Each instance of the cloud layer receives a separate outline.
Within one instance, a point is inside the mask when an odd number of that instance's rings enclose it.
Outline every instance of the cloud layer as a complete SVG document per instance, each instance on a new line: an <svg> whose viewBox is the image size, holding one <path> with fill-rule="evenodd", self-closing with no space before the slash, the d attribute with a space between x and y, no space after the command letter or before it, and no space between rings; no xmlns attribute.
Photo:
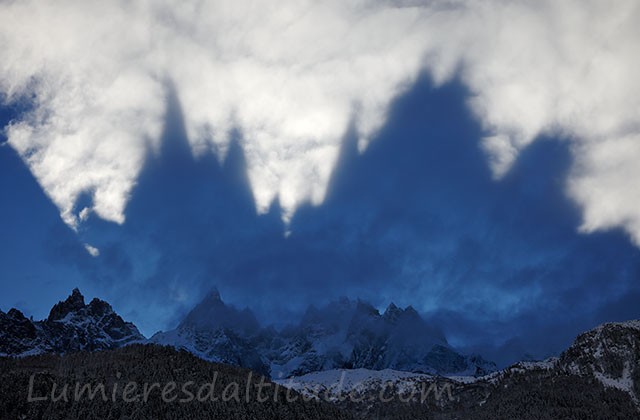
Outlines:
<svg viewBox="0 0 640 420"><path fill-rule="evenodd" d="M108 221L123 222L129 196L149 151L157 150L165 112L168 85L173 87L183 107L188 138L195 156L212 150L224 158L233 129L240 129L255 203L261 213L278 197L286 219L303 202L322 203L342 139L351 123L356 130L361 151L384 122L390 101L409 86L423 70L431 74L437 84L458 76L474 94L468 103L487 132L483 145L496 178L505 175L523 149L542 134L559 134L571 142L574 165L567 184L567 192L584 208L584 232L623 226L640 243L640 168L640 79L634 76L640 62L639 4L634 1L433 1L429 2L365 1L283 1L276 5L267 2L139 1L110 2L62 0L54 5L35 0L0 3L0 87L6 102L24 104L29 109L5 128L9 143L23 157L68 224L75 226L92 211ZM93 196L89 211L76 205L84 193Z"/></svg>

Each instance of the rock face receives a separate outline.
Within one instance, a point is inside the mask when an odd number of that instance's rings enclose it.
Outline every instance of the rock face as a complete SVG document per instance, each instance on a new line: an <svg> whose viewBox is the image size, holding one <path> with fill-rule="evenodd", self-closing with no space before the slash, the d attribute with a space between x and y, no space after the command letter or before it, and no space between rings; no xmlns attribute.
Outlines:
<svg viewBox="0 0 640 420"><path fill-rule="evenodd" d="M604 324L579 336L570 348L561 355L559 364L563 369L576 374L593 376L605 386L621 390L629 394L636 403L640 403L640 320L634 320L625 322Z"/></svg>
<svg viewBox="0 0 640 420"><path fill-rule="evenodd" d="M109 304L99 299L93 299L88 305L84 303L84 298L78 289L74 289L72 293L67 299L56 304L51 310L47 319L40 321L33 321L26 318L18 309L12 309L6 314L0 311L0 355L8 356L23 356L44 353L65 353L83 350L92 351L117 348L132 343L146 340L132 323L126 322L117 314L113 310Z"/></svg>
<svg viewBox="0 0 640 420"><path fill-rule="evenodd" d="M253 314L247 309L241 311L224 304L217 292L212 292L186 316L185 320L174 330L154 335L151 342L185 349L207 360L240 365L279 378L317 371L342 368L393 369L436 374L484 374L494 370L496 366L478 356L463 356L449 346L442 332L430 325L411 307L403 309L391 304L383 314L368 303L344 298L321 308L309 307L299 323L277 331L272 328L260 328Z"/></svg>
<svg viewBox="0 0 640 420"><path fill-rule="evenodd" d="M38 328L18 310L14 308L6 314L0 310L0 354L9 355L21 354L30 350L37 338L38 334Z"/></svg>

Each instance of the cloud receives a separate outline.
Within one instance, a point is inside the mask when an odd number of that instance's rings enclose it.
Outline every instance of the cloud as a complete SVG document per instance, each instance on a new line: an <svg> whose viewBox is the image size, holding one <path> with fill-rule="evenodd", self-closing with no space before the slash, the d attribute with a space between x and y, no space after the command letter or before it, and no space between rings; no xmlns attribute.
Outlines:
<svg viewBox="0 0 640 420"><path fill-rule="evenodd" d="M362 151L384 122L390 101L407 88L423 70L429 72L438 84L459 76L473 94L469 104L487 132L483 143L496 177L506 174L521 151L542 134L558 133L572 142L576 164L568 182L568 193L584 208L584 232L622 226L640 243L640 216L636 188L640 127L640 80L634 75L638 65L640 5L634 1L434 1L430 2L330 1L235 2L163 1L104 2L63 0L53 5L34 0L0 4L0 88L8 102L26 100L33 107L6 128L9 144L18 151L70 226L79 224L76 203L83 193L93 194L92 211L104 219L122 223L127 202L148 151L157 149L165 107L166 85L170 81L182 103L189 140L196 156L213 149L223 159L234 128L241 131L256 208L264 213L277 196L287 219L302 202L321 203L346 129L353 122Z"/></svg>
<svg viewBox="0 0 640 420"><path fill-rule="evenodd" d="M84 246L87 252L93 257L97 257L101 254L100 253L99 249L89 244L84 244Z"/></svg>
<svg viewBox="0 0 640 420"><path fill-rule="evenodd" d="M126 223L118 227L90 215L77 236L100 249L100 258L90 258L86 252L74 248L62 254L67 260L82 259L83 276L103 291L99 292L147 334L175 326L184 314L215 284L228 301L240 307L249 305L263 322L283 324L300 315L309 304L319 305L338 296L360 297L383 309L390 301L434 315L452 343L466 346L495 345L520 335L520 345L494 349L497 354L511 353L508 363L528 352L542 358L567 346L578 332L609 320L600 308L638 291L640 252L621 232L581 235L575 230L581 216L564 192L562 182L571 167L570 143L549 140L532 143L498 183L493 180L478 144L483 132L465 104L467 90L456 81L435 89L427 77L423 77L391 107L387 124L360 155L355 134L348 136L322 206L300 206L289 223L291 234L285 239L276 204L269 214L256 215L241 150L235 142L222 165L212 155L197 161L190 160L177 105L162 137L173 144L163 146L163 154L146 165L128 205ZM632 318L640 313L632 298L620 309Z"/></svg>
<svg viewBox="0 0 640 420"><path fill-rule="evenodd" d="M638 163L640 159L640 134L632 134L618 138L609 138L593 144L580 145L577 154L577 160L569 186L570 193L577 201L583 204L584 209L584 220L580 230L587 233L602 229L608 229L623 225L631 235L636 245L640 245L640 183L637 182L639 174Z"/></svg>

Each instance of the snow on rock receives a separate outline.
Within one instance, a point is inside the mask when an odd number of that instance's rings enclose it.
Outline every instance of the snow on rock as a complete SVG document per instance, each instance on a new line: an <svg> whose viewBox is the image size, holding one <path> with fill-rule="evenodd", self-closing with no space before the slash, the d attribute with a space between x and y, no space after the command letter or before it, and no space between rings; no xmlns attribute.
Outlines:
<svg viewBox="0 0 640 420"><path fill-rule="evenodd" d="M592 375L607 387L616 388L627 392L636 403L640 404L640 320L632 320L631 321L603 324L578 336L573 345L562 354L559 362L561 367L574 374L587 375Z"/></svg>
<svg viewBox="0 0 640 420"><path fill-rule="evenodd" d="M280 331L270 328L260 328L254 315L247 309L240 311L223 303L218 292L214 291L192 310L175 330L153 336L150 342L182 348L208 360L236 364L269 374L273 378L285 378L317 371L348 368L363 368L375 370L389 369L434 374L481 375L494 370L496 366L476 355L468 356L462 355L449 346L442 332L427 322L411 306L402 309L391 303L383 315L368 302L343 298L320 308L310 306L298 324L287 327Z"/></svg>
<svg viewBox="0 0 640 420"><path fill-rule="evenodd" d="M6 315L0 311L0 355L20 357L44 353L64 353L83 350L91 351L116 348L135 342L143 342L145 338L132 323L126 322L117 314L113 310L109 304L99 299L94 299L87 305L77 287L67 299L54 305L47 319L40 321L35 321L28 319L17 309L11 309Z"/></svg>

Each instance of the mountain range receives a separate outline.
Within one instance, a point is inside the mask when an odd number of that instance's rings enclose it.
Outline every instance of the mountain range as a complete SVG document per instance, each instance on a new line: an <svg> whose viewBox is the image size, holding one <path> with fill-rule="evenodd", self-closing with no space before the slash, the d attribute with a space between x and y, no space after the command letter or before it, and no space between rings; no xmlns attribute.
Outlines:
<svg viewBox="0 0 640 420"><path fill-rule="evenodd" d="M462 355L448 344L443 332L428 323L412 307L400 308L392 303L382 314L370 304L363 301L344 298L318 308L310 306L298 322L278 330L272 327L262 327L250 309L240 310L224 303L216 289L211 292L187 314L175 329L158 333L147 340L132 323L126 322L105 302L97 298L86 304L79 290L75 288L67 299L56 304L46 319L39 321L28 319L16 308L5 313L0 310L0 355L23 356L44 353L65 353L84 350L90 351L112 349L133 343L151 343L171 346L189 351L202 359L245 367L274 378L284 378L316 371L343 368L390 369L437 374L482 375L494 370L496 366L477 355Z"/></svg>
<svg viewBox="0 0 640 420"><path fill-rule="evenodd" d="M466 356L459 353L448 344L442 331L429 324L411 307L402 309L391 303L383 314L370 304L359 300L341 299L319 308L310 306L297 324L285 327L280 330L271 327L263 328L249 309L239 310L225 304L217 291L211 291L184 319L176 329L151 336L150 342L185 349L207 360L239 365L278 378L330 369L342 368L393 369L425 373L442 374L480 375L495 370L495 365L476 355Z"/></svg>
<svg viewBox="0 0 640 420"><path fill-rule="evenodd" d="M577 337L573 344L558 357L536 362L519 362L505 369L479 377L447 377L390 370L342 369L317 372L277 381L282 385L290 388L312 399L331 402L344 409L357 412L361 418L483 419L635 419L640 418L640 320L603 324ZM425 404L424 395L431 396ZM381 402L380 395L385 395L385 400Z"/></svg>
<svg viewBox="0 0 640 420"><path fill-rule="evenodd" d="M132 324L122 320L106 302L96 299L87 304L77 288L67 299L55 305L46 320L32 321L15 309L0 313L0 352L4 357L0 357L0 406L4 414L12 413L12 418L80 418L113 416L114 404L91 401L63 404L48 402L25 404L23 393L34 371L50 382L83 378L107 378L121 374L136 381L208 378L207 372L221 371L224 377L242 378L249 371L240 367L254 364L266 374L270 373L276 384L320 405L273 406L202 404L166 407L156 402L150 405L116 405L121 418L148 418L171 408L180 419L201 418L203 412L224 414L225 418L248 418L259 413L264 418L494 419L499 418L537 419L568 419L597 418L635 419L640 417L640 321L603 324L578 336L572 345L558 357L536 362L520 362L502 370L482 373L480 359L458 354L449 346L441 333L426 322L411 308L401 309L392 304L382 315L366 302L343 299L321 308L309 308L298 324L279 330L261 327L250 310L239 310L225 304L217 292L212 292L186 316L176 329L145 339ZM477 369L462 376L441 372L468 367ZM287 375L272 374L279 369ZM422 400L426 388L429 399ZM226 364L212 363L215 358Z"/></svg>

